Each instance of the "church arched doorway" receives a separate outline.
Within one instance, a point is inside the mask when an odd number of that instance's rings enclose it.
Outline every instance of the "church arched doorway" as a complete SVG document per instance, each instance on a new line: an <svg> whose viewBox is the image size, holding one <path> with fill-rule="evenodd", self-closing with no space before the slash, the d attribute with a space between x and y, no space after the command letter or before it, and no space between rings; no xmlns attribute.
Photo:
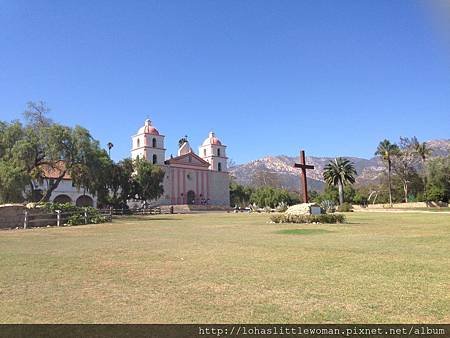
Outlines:
<svg viewBox="0 0 450 338"><path fill-rule="evenodd" d="M195 204L195 192L191 190L187 192L187 204Z"/></svg>
<svg viewBox="0 0 450 338"><path fill-rule="evenodd" d="M76 201L76 205L82 207L92 207L93 205L93 199L90 197L86 195L81 195Z"/></svg>

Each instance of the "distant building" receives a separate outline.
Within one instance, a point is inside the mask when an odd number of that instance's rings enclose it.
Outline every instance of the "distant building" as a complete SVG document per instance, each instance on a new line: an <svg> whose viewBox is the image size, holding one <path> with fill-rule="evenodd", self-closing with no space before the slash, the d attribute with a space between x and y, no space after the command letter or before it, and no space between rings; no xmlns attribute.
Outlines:
<svg viewBox="0 0 450 338"><path fill-rule="evenodd" d="M229 206L229 176L227 169L226 147L211 131L199 148L199 154L194 153L188 141L184 142L178 149L178 156L166 159L164 144L164 138L152 124L150 120L146 120L144 124L132 138L132 144L131 155L132 159L142 158L162 167L165 172L164 183L164 195L154 204L167 205L194 204L203 205ZM89 193L83 188L79 189L74 186L69 174L66 174L51 195L50 201L62 203L73 203L80 206L97 206L97 197ZM45 178L42 185L35 182L35 189L47 190L50 181L58 178L64 170L62 161L54 168L44 168L44 174Z"/></svg>
<svg viewBox="0 0 450 338"><path fill-rule="evenodd" d="M229 206L229 176L227 169L226 147L211 131L199 148L199 154L194 153L188 141L184 142L178 149L178 156L166 159L164 143L164 136L152 125L151 121L147 119L144 124L132 138L132 146L131 155L132 159L142 158L162 167L165 172L164 183L164 194L156 203L169 205L184 204L201 204Z"/></svg>
<svg viewBox="0 0 450 338"><path fill-rule="evenodd" d="M72 203L81 206L97 206L97 198L82 188L79 189L73 185L73 183L69 174L65 174L62 179L57 188L53 191L49 200L56 203ZM50 181L58 178L64 172L64 161L59 161L54 168L47 166L42 167L44 179L42 183L34 182L34 186L35 190L40 190L44 191L48 189Z"/></svg>

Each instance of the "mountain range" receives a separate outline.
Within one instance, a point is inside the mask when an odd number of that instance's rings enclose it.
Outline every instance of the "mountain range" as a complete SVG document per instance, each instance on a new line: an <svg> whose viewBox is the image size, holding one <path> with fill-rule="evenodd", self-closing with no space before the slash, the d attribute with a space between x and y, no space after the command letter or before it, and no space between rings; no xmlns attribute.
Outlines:
<svg viewBox="0 0 450 338"><path fill-rule="evenodd" d="M294 168L294 163L299 161L299 158L294 156L279 155L277 156L268 156L243 164L233 166L228 170L238 183L245 185L251 184L253 176L259 171L264 171L276 174L280 184L284 188L291 190L298 191L300 183L299 177L300 173L299 169ZM378 157L374 157L370 159L348 156L342 156L351 160L354 164L358 175L356 179L356 184L367 184L372 182L376 182L380 175L385 169L384 165ZM308 188L312 190L323 190L325 184L323 178L323 170L327 163L334 158L326 157L306 156L306 163L314 165L314 169L307 170ZM426 142L432 153L431 157L439 157L450 156L450 139L445 140L432 140Z"/></svg>

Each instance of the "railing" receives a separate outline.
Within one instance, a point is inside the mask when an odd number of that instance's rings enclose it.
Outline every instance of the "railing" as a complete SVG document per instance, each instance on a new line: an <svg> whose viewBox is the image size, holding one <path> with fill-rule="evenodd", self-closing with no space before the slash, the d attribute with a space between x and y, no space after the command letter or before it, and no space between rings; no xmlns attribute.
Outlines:
<svg viewBox="0 0 450 338"><path fill-rule="evenodd" d="M24 212L24 217L23 228L31 227L33 226L37 227L41 226L52 225L60 226L65 224L69 221L72 216L77 216L84 220L84 224L90 224L90 217L97 214L91 214L87 208L82 212L77 211L73 212L64 212L57 210L53 213L36 214L30 213L27 211ZM112 222L112 208L107 210L98 210L100 215L105 217L107 221Z"/></svg>
<svg viewBox="0 0 450 338"><path fill-rule="evenodd" d="M123 209L115 209L111 208L107 209L97 209L95 213L92 213L87 207L82 211L65 212L61 211L42 213L25 210L24 213L20 213L10 217L0 217L0 229L22 228L25 229L32 227L61 226L67 224L71 217L76 216L78 224L87 224L92 223L91 221L93 216L103 216L107 222L112 222L113 217L129 215L156 215L162 213L161 208L155 208Z"/></svg>

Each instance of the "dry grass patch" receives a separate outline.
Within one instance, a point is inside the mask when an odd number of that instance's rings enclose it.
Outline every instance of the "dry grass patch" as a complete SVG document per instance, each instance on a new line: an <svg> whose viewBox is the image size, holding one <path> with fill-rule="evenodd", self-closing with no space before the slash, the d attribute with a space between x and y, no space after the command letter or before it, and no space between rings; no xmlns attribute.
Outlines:
<svg viewBox="0 0 450 338"><path fill-rule="evenodd" d="M131 218L123 217L111 224L91 225L67 228L50 228L0 232L0 317L4 323L92 323L115 322L123 323L262 322L450 322L450 216L437 213L354 213L348 215L348 223L327 225L269 224L267 215L209 213L205 214L156 216Z"/></svg>

